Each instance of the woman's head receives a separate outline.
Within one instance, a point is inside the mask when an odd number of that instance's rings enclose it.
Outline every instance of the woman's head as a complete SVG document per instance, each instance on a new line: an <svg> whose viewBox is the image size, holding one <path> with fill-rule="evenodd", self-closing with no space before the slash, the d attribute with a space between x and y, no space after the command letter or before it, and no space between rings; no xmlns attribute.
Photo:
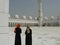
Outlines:
<svg viewBox="0 0 60 45"><path fill-rule="evenodd" d="M26 30L29 31L30 27L29 28L28 24Z"/></svg>
<svg viewBox="0 0 60 45"><path fill-rule="evenodd" d="M16 26L16 28L20 28L21 24L20 26L19 22Z"/></svg>
<svg viewBox="0 0 60 45"><path fill-rule="evenodd" d="M30 28L27 24L27 28L30 29Z"/></svg>

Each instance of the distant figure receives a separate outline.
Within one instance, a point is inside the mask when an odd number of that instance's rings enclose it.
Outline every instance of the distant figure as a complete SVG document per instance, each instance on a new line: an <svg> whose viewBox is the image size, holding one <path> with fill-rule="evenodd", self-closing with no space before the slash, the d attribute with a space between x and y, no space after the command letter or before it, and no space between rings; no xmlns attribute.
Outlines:
<svg viewBox="0 0 60 45"><path fill-rule="evenodd" d="M21 45L21 34L20 36L21 32L20 24L17 24L16 29L15 27L14 33L16 33L15 36L15 45Z"/></svg>
<svg viewBox="0 0 60 45"><path fill-rule="evenodd" d="M28 25L27 28L25 32L26 37L25 41L25 45L32 45L32 31Z"/></svg>

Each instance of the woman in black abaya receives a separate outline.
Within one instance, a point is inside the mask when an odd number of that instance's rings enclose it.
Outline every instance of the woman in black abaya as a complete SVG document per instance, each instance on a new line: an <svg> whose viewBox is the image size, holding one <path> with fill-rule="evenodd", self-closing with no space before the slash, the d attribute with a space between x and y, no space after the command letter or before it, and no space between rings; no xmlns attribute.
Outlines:
<svg viewBox="0 0 60 45"><path fill-rule="evenodd" d="M25 41L25 45L32 45L32 31L28 25L27 28L25 32L26 37Z"/></svg>
<svg viewBox="0 0 60 45"><path fill-rule="evenodd" d="M16 33L15 36L15 45L21 45L21 31L20 24L17 24L17 25L14 31Z"/></svg>

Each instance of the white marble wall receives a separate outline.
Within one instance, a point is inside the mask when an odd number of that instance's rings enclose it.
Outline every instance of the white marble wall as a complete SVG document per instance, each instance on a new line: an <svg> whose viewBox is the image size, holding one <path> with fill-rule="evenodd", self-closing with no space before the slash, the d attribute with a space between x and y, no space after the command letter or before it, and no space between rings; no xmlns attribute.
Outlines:
<svg viewBox="0 0 60 45"><path fill-rule="evenodd" d="M9 32L8 25L8 21L9 9L9 0L0 0L0 45L9 45Z"/></svg>
<svg viewBox="0 0 60 45"><path fill-rule="evenodd" d="M0 13L9 13L9 0L0 0Z"/></svg>

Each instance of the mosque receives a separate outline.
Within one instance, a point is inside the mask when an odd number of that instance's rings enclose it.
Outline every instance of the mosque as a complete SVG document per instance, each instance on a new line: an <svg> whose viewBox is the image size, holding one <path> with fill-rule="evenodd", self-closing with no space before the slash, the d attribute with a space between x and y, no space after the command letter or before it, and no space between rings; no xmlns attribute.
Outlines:
<svg viewBox="0 0 60 45"><path fill-rule="evenodd" d="M15 18L10 18L10 14L9 16L9 20L8 23L9 25L7 26L11 27L15 27L16 25L16 24L20 23L22 27L25 27L26 25L38 27L39 26L39 22L36 16L34 19L32 16L29 16L28 20L27 18L26 20L26 16L22 16L22 20L21 17L20 19L18 15L15 16ZM60 19L58 19L53 16L51 16L49 20L48 17L44 17L43 19L42 26L58 26L56 27L60 26Z"/></svg>
<svg viewBox="0 0 60 45"><path fill-rule="evenodd" d="M47 27L47 26L46 27L42 27L42 25L45 26L45 25L43 25L42 0L38 0L39 8L38 9L40 9L38 11L39 16L38 16L38 20L33 20L31 16L29 16L29 19L25 19L27 17L23 16L23 19L19 19L17 15L13 20L12 18L9 18L9 15L11 15L9 14L9 0L0 0L0 45L14 45L14 36L15 34L14 33L13 30L14 30L14 27L17 23L21 23L22 27L21 28L22 28L22 35L21 36L22 36L22 45L25 45L24 40L25 38L24 37L26 36L24 34L25 27L24 26L26 26L27 23L29 25L30 24L33 33L32 38L33 39L32 42L34 43L32 45L60 45L60 27ZM48 23L49 21L47 21L47 18L45 17L45 19L46 21L44 21L44 22L46 22L44 23L45 24L45 23ZM52 20L53 18L51 19ZM51 22L53 22L51 21ZM17 17L17 18L16 18ZM18 18L18 19L17 18ZM56 20L55 20L56 21ZM33 26L33 27L32 27Z"/></svg>

